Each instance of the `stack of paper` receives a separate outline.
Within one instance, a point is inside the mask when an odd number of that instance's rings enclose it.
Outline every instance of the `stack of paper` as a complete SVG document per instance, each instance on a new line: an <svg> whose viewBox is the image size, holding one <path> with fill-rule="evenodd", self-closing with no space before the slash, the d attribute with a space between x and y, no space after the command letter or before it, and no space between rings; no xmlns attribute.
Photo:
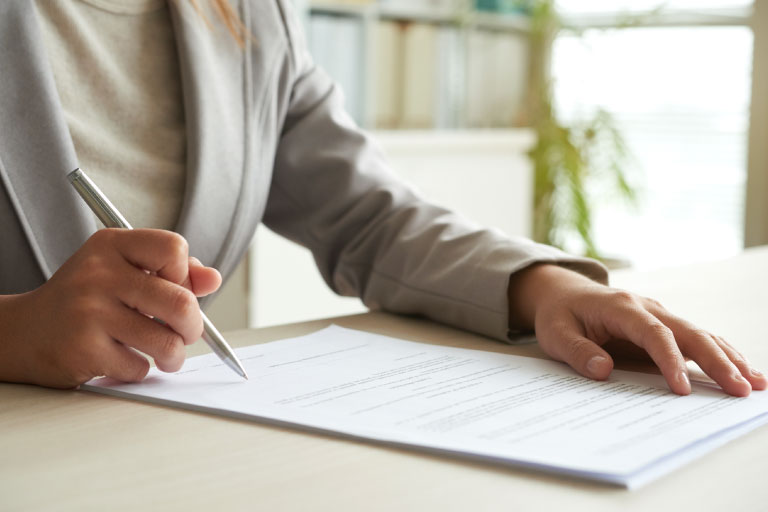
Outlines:
<svg viewBox="0 0 768 512"><path fill-rule="evenodd" d="M660 376L614 371L609 381L599 382L580 377L563 364L530 358L411 342L335 327L307 336L239 349L238 354L251 378L243 382L211 354L190 359L178 374L164 374L154 369L143 383L124 384L106 379L95 380L84 386L88 390L242 418L298 425L366 439L560 473L633 487L637 487L768 421L768 393L755 392L748 398L733 398L714 387L695 384L691 396L681 397L670 393Z"/></svg>

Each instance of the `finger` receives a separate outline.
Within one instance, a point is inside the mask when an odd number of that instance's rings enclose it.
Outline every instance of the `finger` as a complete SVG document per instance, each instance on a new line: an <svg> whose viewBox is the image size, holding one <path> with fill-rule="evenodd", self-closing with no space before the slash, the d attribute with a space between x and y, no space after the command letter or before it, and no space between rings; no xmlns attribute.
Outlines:
<svg viewBox="0 0 768 512"><path fill-rule="evenodd" d="M181 284L188 278L188 245L185 239L179 235L170 231L151 229L124 230L120 229L104 229L99 232L99 238L104 240L115 248L125 260L141 269L146 270L174 283Z"/></svg>
<svg viewBox="0 0 768 512"><path fill-rule="evenodd" d="M765 390L768 382L763 374L752 366L750 362L737 350L724 339L718 336L713 336L714 340L719 346L730 360L737 368L741 374L750 384L752 389L757 390Z"/></svg>
<svg viewBox="0 0 768 512"><path fill-rule="evenodd" d="M680 334L681 345L686 352L700 367L708 375L727 393L734 396L748 396L751 390L751 385L742 375L738 368L730 359L710 334L693 328Z"/></svg>
<svg viewBox="0 0 768 512"><path fill-rule="evenodd" d="M145 378L149 370L149 364L147 360L138 353L116 341L114 341L106 345L103 352L100 356L102 360L101 366L104 369L103 374L108 377L124 382L139 382Z"/></svg>
<svg viewBox="0 0 768 512"><path fill-rule="evenodd" d="M628 307L614 308L610 311L611 319L607 324L612 335L626 339L638 345L648 353L658 367L673 392L682 395L688 395L691 391L690 382L684 358L671 329L637 303L632 303Z"/></svg>
<svg viewBox="0 0 768 512"><path fill-rule="evenodd" d="M123 283L116 291L117 298L129 308L138 310L143 313L160 319L183 338L185 344L191 344L199 339L203 329L202 318L198 301L192 292L174 283L132 267L126 269L121 275Z"/></svg>
<svg viewBox="0 0 768 512"><path fill-rule="evenodd" d="M662 309L654 311L656 315L667 325L672 329L682 351L697 363L701 369L717 383L726 393L736 396L747 396L751 390L751 384L745 380L740 371L712 335L698 328L689 322Z"/></svg>
<svg viewBox="0 0 768 512"><path fill-rule="evenodd" d="M157 368L166 372L176 372L182 367L185 357L184 340L178 333L137 311L126 307L121 304L117 307L112 309L111 317L107 329L109 335L123 344L138 350L152 357L155 361Z"/></svg>
<svg viewBox="0 0 768 512"><path fill-rule="evenodd" d="M222 280L220 273L214 268L204 266L195 257L189 257L189 272L187 280L183 284L184 287L189 289L198 297L202 297L214 292L221 286Z"/></svg>
<svg viewBox="0 0 768 512"><path fill-rule="evenodd" d="M540 338L540 345L553 358L567 363L579 373L592 379L603 380L607 379L613 368L613 362L609 354L592 341L584 336L581 327L575 318L571 318L554 327L551 332Z"/></svg>
<svg viewBox="0 0 768 512"><path fill-rule="evenodd" d="M195 269L203 266L201 262L197 258L189 256L188 261L188 274L183 283L178 283L190 290L193 290L193 285L191 277L191 274Z"/></svg>

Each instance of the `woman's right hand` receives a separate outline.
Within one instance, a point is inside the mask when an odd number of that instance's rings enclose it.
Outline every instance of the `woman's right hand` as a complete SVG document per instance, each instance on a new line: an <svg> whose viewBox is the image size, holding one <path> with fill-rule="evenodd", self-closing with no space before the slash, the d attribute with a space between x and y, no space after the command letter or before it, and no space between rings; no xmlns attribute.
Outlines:
<svg viewBox="0 0 768 512"><path fill-rule="evenodd" d="M33 291L18 295L0 296L0 381L37 384L57 388L73 388L97 376L107 376L126 382L143 380L149 369L148 360L136 351L152 356L159 370L171 372L181 369L185 356L184 346L196 342L203 330L202 318L196 296L204 296L218 289L222 279L215 269L203 266L188 254L188 243L179 235L168 231L145 229L104 229L95 233L44 285ZM162 319L163 324L152 319Z"/></svg>

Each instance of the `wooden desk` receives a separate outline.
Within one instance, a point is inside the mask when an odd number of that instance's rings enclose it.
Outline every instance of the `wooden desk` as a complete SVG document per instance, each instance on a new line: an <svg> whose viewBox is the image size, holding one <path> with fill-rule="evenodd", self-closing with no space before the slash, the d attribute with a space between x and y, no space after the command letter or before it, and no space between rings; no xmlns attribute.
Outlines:
<svg viewBox="0 0 768 512"><path fill-rule="evenodd" d="M0 386L0 510L163 510L523 510L601 511L698 510L767 510L768 426L751 433L671 475L636 492L552 476L341 439L80 392L67 392L4 384ZM614 283L660 299L669 308L730 339L745 350L757 365L768 371L768 249L758 249L728 261L648 273L627 272L615 275ZM240 346L304 334L335 322L344 326L420 341L542 357L536 345L513 347L420 320L375 313L254 330L228 333L229 341ZM206 350L200 343L192 353Z"/></svg>

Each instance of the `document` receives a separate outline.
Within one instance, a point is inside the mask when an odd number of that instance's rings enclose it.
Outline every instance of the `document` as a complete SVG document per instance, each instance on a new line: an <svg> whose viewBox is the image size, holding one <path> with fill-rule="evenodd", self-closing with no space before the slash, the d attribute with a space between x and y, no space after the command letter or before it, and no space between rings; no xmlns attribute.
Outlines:
<svg viewBox="0 0 768 512"><path fill-rule="evenodd" d="M597 480L630 487L639 486L768 421L768 392L755 392L748 398L732 398L713 385L694 383L692 395L683 397L670 393L661 376L615 370L608 381L586 380L562 363L526 357L418 343L333 326L309 335L236 350L251 379L243 382L212 354L190 358L181 371L169 375L153 369L143 382L129 385L106 378L96 379L83 386L87 390L234 417L299 426L376 441Z"/></svg>

